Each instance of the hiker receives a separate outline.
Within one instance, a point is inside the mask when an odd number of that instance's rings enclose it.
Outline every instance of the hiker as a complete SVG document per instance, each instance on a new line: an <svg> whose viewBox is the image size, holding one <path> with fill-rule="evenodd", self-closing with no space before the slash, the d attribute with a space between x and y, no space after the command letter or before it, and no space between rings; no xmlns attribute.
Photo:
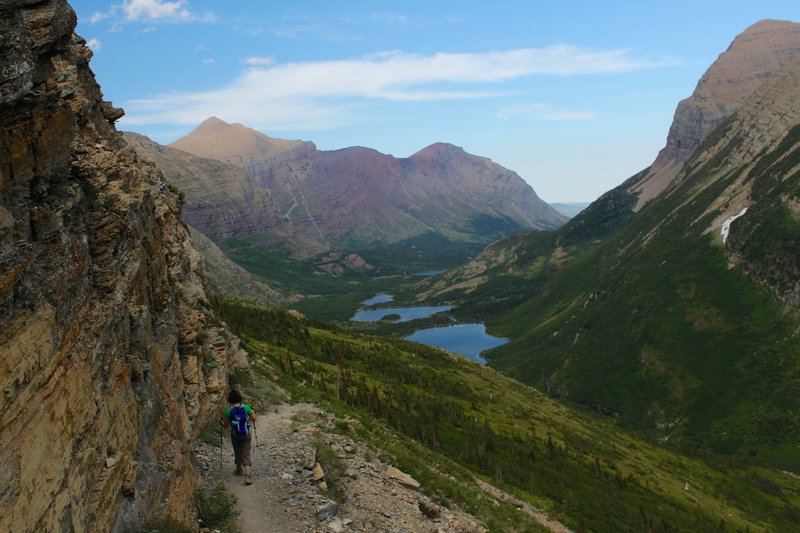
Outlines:
<svg viewBox="0 0 800 533"><path fill-rule="evenodd" d="M243 402L242 394L236 389L230 389L228 396L228 401L231 405L220 420L221 427L231 429L231 441L234 452L235 463L236 467L235 475L244 475L246 485L252 484L251 461L251 434L253 427L250 423L255 424L256 416L251 406Z"/></svg>

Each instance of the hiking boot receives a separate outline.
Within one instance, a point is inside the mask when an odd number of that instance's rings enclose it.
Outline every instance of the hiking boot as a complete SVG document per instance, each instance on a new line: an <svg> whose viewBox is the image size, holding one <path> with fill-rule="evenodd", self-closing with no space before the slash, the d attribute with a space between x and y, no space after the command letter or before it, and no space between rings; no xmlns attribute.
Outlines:
<svg viewBox="0 0 800 533"><path fill-rule="evenodd" d="M237 466L234 472L234 475L238 476L242 476L243 474L243 470L241 466Z"/></svg>
<svg viewBox="0 0 800 533"><path fill-rule="evenodd" d="M244 468L245 485L251 485L253 482L252 477L251 466L249 465L245 465Z"/></svg>

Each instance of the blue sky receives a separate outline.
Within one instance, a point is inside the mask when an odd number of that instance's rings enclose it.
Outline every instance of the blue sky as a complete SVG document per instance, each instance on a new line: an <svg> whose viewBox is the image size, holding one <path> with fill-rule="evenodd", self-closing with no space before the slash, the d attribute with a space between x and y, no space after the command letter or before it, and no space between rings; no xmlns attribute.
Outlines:
<svg viewBox="0 0 800 533"><path fill-rule="evenodd" d="M570 1L566 2L437 0L377 1L140 0L102 1L71 1L79 17L78 32L95 52L91 64L106 98L127 111L118 128L137 131L165 144L187 134L209 116L244 124L274 137L309 140L325 151L359 144L404 158L434 142L449 142L517 171L547 202L590 201L651 163L664 143L678 101L690 95L701 75L738 33L764 18L800 21L800 1Z"/></svg>

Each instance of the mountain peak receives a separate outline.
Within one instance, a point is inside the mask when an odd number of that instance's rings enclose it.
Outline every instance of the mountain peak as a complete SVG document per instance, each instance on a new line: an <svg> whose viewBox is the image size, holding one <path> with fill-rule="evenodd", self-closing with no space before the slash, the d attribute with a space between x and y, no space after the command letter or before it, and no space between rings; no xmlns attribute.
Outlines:
<svg viewBox="0 0 800 533"><path fill-rule="evenodd" d="M699 81L692 95L679 103L668 136L666 145L658 155L646 177L635 184L631 191L640 193L637 209L666 189L679 174L683 165L700 145L707 134L739 110L742 105L761 85L781 71L782 67L800 55L800 24L792 22L766 19L753 24L735 38L730 45L705 72Z"/></svg>
<svg viewBox="0 0 800 533"><path fill-rule="evenodd" d="M450 154L462 154L466 153L464 149L458 146L449 143L441 142L436 142L420 150L411 156L409 159L418 159L432 158L443 155Z"/></svg>
<svg viewBox="0 0 800 533"><path fill-rule="evenodd" d="M168 145L200 157L220 160L246 168L251 165L260 163L255 161L276 156L284 152L307 145L313 148L313 144L297 140L288 140L272 138L260 132L238 123L231 124L224 121L213 115L205 120L194 130L188 135Z"/></svg>
<svg viewBox="0 0 800 533"><path fill-rule="evenodd" d="M198 137L217 136L222 134L229 135L233 134L238 130L240 136L260 136L272 140L271 138L257 131L238 123L229 123L215 116L211 116L202 122L187 136L177 141L173 144L181 142L188 138Z"/></svg>
<svg viewBox="0 0 800 533"><path fill-rule="evenodd" d="M199 125L197 129L213 127L222 127L227 126L230 124L215 116L211 116L205 120Z"/></svg>
<svg viewBox="0 0 800 533"><path fill-rule="evenodd" d="M753 24L744 30L739 36L740 37L756 33L761 33L767 31L778 31L786 29L790 30L798 24L794 22L774 19L763 19Z"/></svg>

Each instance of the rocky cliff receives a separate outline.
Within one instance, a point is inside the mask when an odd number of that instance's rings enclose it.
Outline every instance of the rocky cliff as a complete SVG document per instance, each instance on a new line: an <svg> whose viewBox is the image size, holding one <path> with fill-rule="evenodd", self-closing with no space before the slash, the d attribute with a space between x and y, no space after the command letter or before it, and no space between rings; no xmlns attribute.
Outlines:
<svg viewBox="0 0 800 533"><path fill-rule="evenodd" d="M197 480L185 442L218 411L231 365L247 363L235 337L217 324L206 303L199 258L180 219L180 198L166 186L162 174L125 145L112 123L124 113L104 100L88 64L92 53L73 32L77 18L64 0L34 1L17 0L0 2L0 38L4 52L0 58L0 388L3 394L0 415L0 529L7 531L119 531L152 517L168 515L187 523L192 520L191 496Z"/></svg>
<svg viewBox="0 0 800 533"><path fill-rule="evenodd" d="M738 110L752 93L800 53L800 24L786 21L764 20L753 25L734 39L729 48L712 64L699 81L692 95L679 103L667 138L667 142L644 178L631 187L632 191L640 194L637 209L665 190L679 174L684 164L708 134Z"/></svg>

